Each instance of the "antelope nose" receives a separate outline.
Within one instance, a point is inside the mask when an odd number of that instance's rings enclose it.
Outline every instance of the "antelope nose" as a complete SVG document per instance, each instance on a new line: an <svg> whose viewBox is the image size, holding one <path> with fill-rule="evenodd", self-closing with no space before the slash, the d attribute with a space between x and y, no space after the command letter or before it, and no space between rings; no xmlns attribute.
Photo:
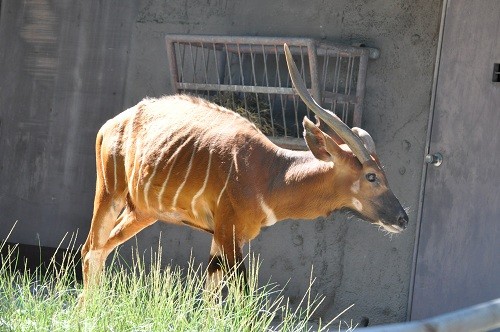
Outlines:
<svg viewBox="0 0 500 332"><path fill-rule="evenodd" d="M404 229L407 227L409 220L408 216L404 210L399 214L397 221L398 226L399 226Z"/></svg>

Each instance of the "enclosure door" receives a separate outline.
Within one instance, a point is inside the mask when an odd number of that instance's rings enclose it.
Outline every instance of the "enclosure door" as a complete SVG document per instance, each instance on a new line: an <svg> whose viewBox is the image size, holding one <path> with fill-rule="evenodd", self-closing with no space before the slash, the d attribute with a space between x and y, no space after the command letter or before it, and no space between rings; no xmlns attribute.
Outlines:
<svg viewBox="0 0 500 332"><path fill-rule="evenodd" d="M446 6L440 63L438 71L434 113L430 143L430 154L441 153L443 157L441 166L429 164L426 176L421 224L417 255L411 313L411 320L421 319L500 297L500 83L493 83L498 77L494 75L495 63L500 63L500 0L471 1L467 0L449 0Z"/></svg>

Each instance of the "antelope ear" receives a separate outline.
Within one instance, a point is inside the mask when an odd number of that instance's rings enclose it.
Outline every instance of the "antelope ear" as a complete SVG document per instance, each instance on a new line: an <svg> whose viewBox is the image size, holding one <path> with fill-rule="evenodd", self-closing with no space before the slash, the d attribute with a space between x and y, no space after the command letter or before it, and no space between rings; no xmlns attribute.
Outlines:
<svg viewBox="0 0 500 332"><path fill-rule="evenodd" d="M331 138L318 128L318 126L316 125L305 116L303 121L304 131L304 138L309 149L317 159L328 162L331 162L342 153L341 149Z"/></svg>
<svg viewBox="0 0 500 332"><path fill-rule="evenodd" d="M344 142L333 129L320 120L318 116L316 116L316 126L324 133L332 138L334 142L338 145L344 144Z"/></svg>
<svg viewBox="0 0 500 332"><path fill-rule="evenodd" d="M351 130L361 139L364 145L371 155L376 154L375 148L375 144L372 137L371 136L368 132L362 129L357 127L353 127Z"/></svg>

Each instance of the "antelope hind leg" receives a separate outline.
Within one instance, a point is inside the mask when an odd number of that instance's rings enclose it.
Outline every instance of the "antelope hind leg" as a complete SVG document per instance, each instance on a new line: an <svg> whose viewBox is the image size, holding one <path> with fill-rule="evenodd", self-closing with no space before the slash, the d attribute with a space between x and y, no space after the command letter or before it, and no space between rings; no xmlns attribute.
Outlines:
<svg viewBox="0 0 500 332"><path fill-rule="evenodd" d="M209 261L207 271L207 278L205 286L205 290L212 291L219 290L223 284L221 284L224 277L224 269L236 269L230 277L240 279L239 281L233 280L231 281L241 282L241 285L244 291L248 292L247 273L242 256L241 248L235 248L232 244L225 251L225 247L218 244L214 236L212 242Z"/></svg>

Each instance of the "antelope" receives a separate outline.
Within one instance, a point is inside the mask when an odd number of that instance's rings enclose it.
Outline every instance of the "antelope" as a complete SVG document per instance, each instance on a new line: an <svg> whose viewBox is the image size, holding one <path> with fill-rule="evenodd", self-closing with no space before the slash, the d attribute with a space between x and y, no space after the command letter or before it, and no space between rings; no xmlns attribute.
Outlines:
<svg viewBox="0 0 500 332"><path fill-rule="evenodd" d="M89 235L82 249L84 291L95 282L104 267L105 259L113 249L158 220L191 227L210 233L212 237L208 275L220 279L222 259L231 266L239 266L238 272L245 276L245 269L242 259L242 247L257 236L262 229L284 219L313 219L343 209L350 210L363 219L392 233L404 231L408 223L408 216L390 188L375 151L373 139L367 132L359 128L350 129L334 114L318 105L311 96L300 76L289 49L285 43L285 53L289 71L296 91L309 108L315 113L318 120L315 124L305 116L303 120L304 136L309 151L294 151L281 148L274 144L249 121L234 112L200 98L184 95L176 95L153 99L145 99L106 122L98 132L96 142L96 167L97 175L94 208ZM323 122L330 128L326 130L319 129Z"/></svg>

